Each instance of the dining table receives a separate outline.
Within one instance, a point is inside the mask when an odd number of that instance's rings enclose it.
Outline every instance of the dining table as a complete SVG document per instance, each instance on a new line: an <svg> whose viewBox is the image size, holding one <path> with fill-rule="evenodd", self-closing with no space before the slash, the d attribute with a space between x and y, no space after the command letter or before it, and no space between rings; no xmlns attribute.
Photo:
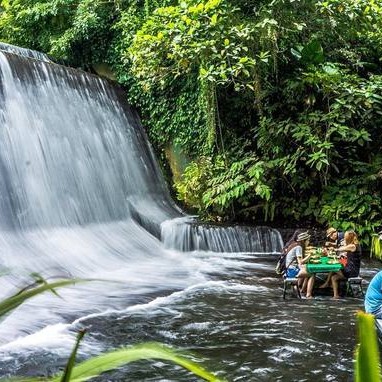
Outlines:
<svg viewBox="0 0 382 382"><path fill-rule="evenodd" d="M320 273L337 272L343 269L343 264L342 264L337 260L327 256L322 256L318 259L314 259L307 263L307 272L310 273Z"/></svg>

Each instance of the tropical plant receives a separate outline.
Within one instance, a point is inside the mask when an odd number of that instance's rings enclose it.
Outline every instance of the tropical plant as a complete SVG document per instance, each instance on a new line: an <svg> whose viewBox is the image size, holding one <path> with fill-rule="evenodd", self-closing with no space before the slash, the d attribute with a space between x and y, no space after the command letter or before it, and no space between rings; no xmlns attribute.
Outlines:
<svg viewBox="0 0 382 382"><path fill-rule="evenodd" d="M355 382L381 382L381 369L379 349L374 316L360 311L357 314L358 342L355 351Z"/></svg>
<svg viewBox="0 0 382 382"><path fill-rule="evenodd" d="M370 257L374 257L378 259L382 260L382 245L380 235L376 234L374 234L373 236L372 234L372 239L370 253Z"/></svg>

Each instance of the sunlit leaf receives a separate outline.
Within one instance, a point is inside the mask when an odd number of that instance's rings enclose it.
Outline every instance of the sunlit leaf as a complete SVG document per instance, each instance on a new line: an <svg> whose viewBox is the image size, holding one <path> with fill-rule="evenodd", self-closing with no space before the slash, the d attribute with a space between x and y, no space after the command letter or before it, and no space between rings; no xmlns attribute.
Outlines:
<svg viewBox="0 0 382 382"><path fill-rule="evenodd" d="M381 372L379 351L375 323L375 319L373 315L362 312L357 312L357 319L359 343L357 346L355 356L355 382L381 382Z"/></svg>
<svg viewBox="0 0 382 382"><path fill-rule="evenodd" d="M30 289L24 289L18 292L14 295L0 302L0 317L3 316L20 305L27 300L35 296L47 291L51 291L57 288L75 284L78 283L87 281L88 280L74 279L67 280L59 280L51 283L45 282L41 285L34 284Z"/></svg>

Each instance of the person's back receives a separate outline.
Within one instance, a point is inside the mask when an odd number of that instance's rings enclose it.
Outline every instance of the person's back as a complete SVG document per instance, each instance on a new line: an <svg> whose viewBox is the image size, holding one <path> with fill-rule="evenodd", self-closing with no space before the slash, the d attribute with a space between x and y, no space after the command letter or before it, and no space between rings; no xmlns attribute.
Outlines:
<svg viewBox="0 0 382 382"><path fill-rule="evenodd" d="M287 268L292 265L297 264L297 257L302 256L302 247L296 242L294 243L293 243L289 246L288 251L286 257L286 266Z"/></svg>
<svg viewBox="0 0 382 382"><path fill-rule="evenodd" d="M365 312L374 314L378 318L382 318L382 271L379 271L373 278L369 284L366 292L364 306L365 304Z"/></svg>
<svg viewBox="0 0 382 382"><path fill-rule="evenodd" d="M343 272L346 278L359 276L360 269L361 263L361 248L360 244L356 244L356 248L355 251L346 251L347 264L345 266Z"/></svg>

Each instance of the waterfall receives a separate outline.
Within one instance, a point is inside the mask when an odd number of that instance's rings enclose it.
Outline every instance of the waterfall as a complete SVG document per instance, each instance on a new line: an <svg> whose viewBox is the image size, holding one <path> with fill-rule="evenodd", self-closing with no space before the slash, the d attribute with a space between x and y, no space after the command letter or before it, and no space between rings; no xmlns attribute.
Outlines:
<svg viewBox="0 0 382 382"><path fill-rule="evenodd" d="M52 62L46 54L36 51L16 46L12 45L2 42L0 42L0 50L6 52L13 53L20 56L34 59L47 62Z"/></svg>
<svg viewBox="0 0 382 382"><path fill-rule="evenodd" d="M6 53L0 53L1 78L2 88L0 112L0 168L5 184L1 184L3 204L12 205L11 211L7 211L7 216L1 214L2 224L16 226L23 229L35 227L82 225L91 223L126 219L129 215L129 205L134 205L144 215L148 214L153 221L171 217L170 210L175 207L168 197L156 163L135 113L127 106L122 103L116 88L94 76L50 63L32 60Z"/></svg>
<svg viewBox="0 0 382 382"><path fill-rule="evenodd" d="M183 251L196 251L194 250L221 252L236 252L265 253L279 252L283 244L279 233L277 230L266 227L230 226L227 227L208 224L201 224L189 217L182 217L164 221L161 226L161 239L166 247Z"/></svg>
<svg viewBox="0 0 382 382"><path fill-rule="evenodd" d="M0 47L1 86L0 120L1 124L0 135L0 227L24 230L34 228L58 227L133 219L153 235L164 240L166 247L181 250L204 250L236 252L278 252L282 244L278 233L273 230L234 227L222 228L187 223L187 219L179 219L183 214L175 205L169 196L158 166L136 113L123 101L123 93L115 86L100 78L81 71L63 67L53 63L43 54L2 43Z"/></svg>

